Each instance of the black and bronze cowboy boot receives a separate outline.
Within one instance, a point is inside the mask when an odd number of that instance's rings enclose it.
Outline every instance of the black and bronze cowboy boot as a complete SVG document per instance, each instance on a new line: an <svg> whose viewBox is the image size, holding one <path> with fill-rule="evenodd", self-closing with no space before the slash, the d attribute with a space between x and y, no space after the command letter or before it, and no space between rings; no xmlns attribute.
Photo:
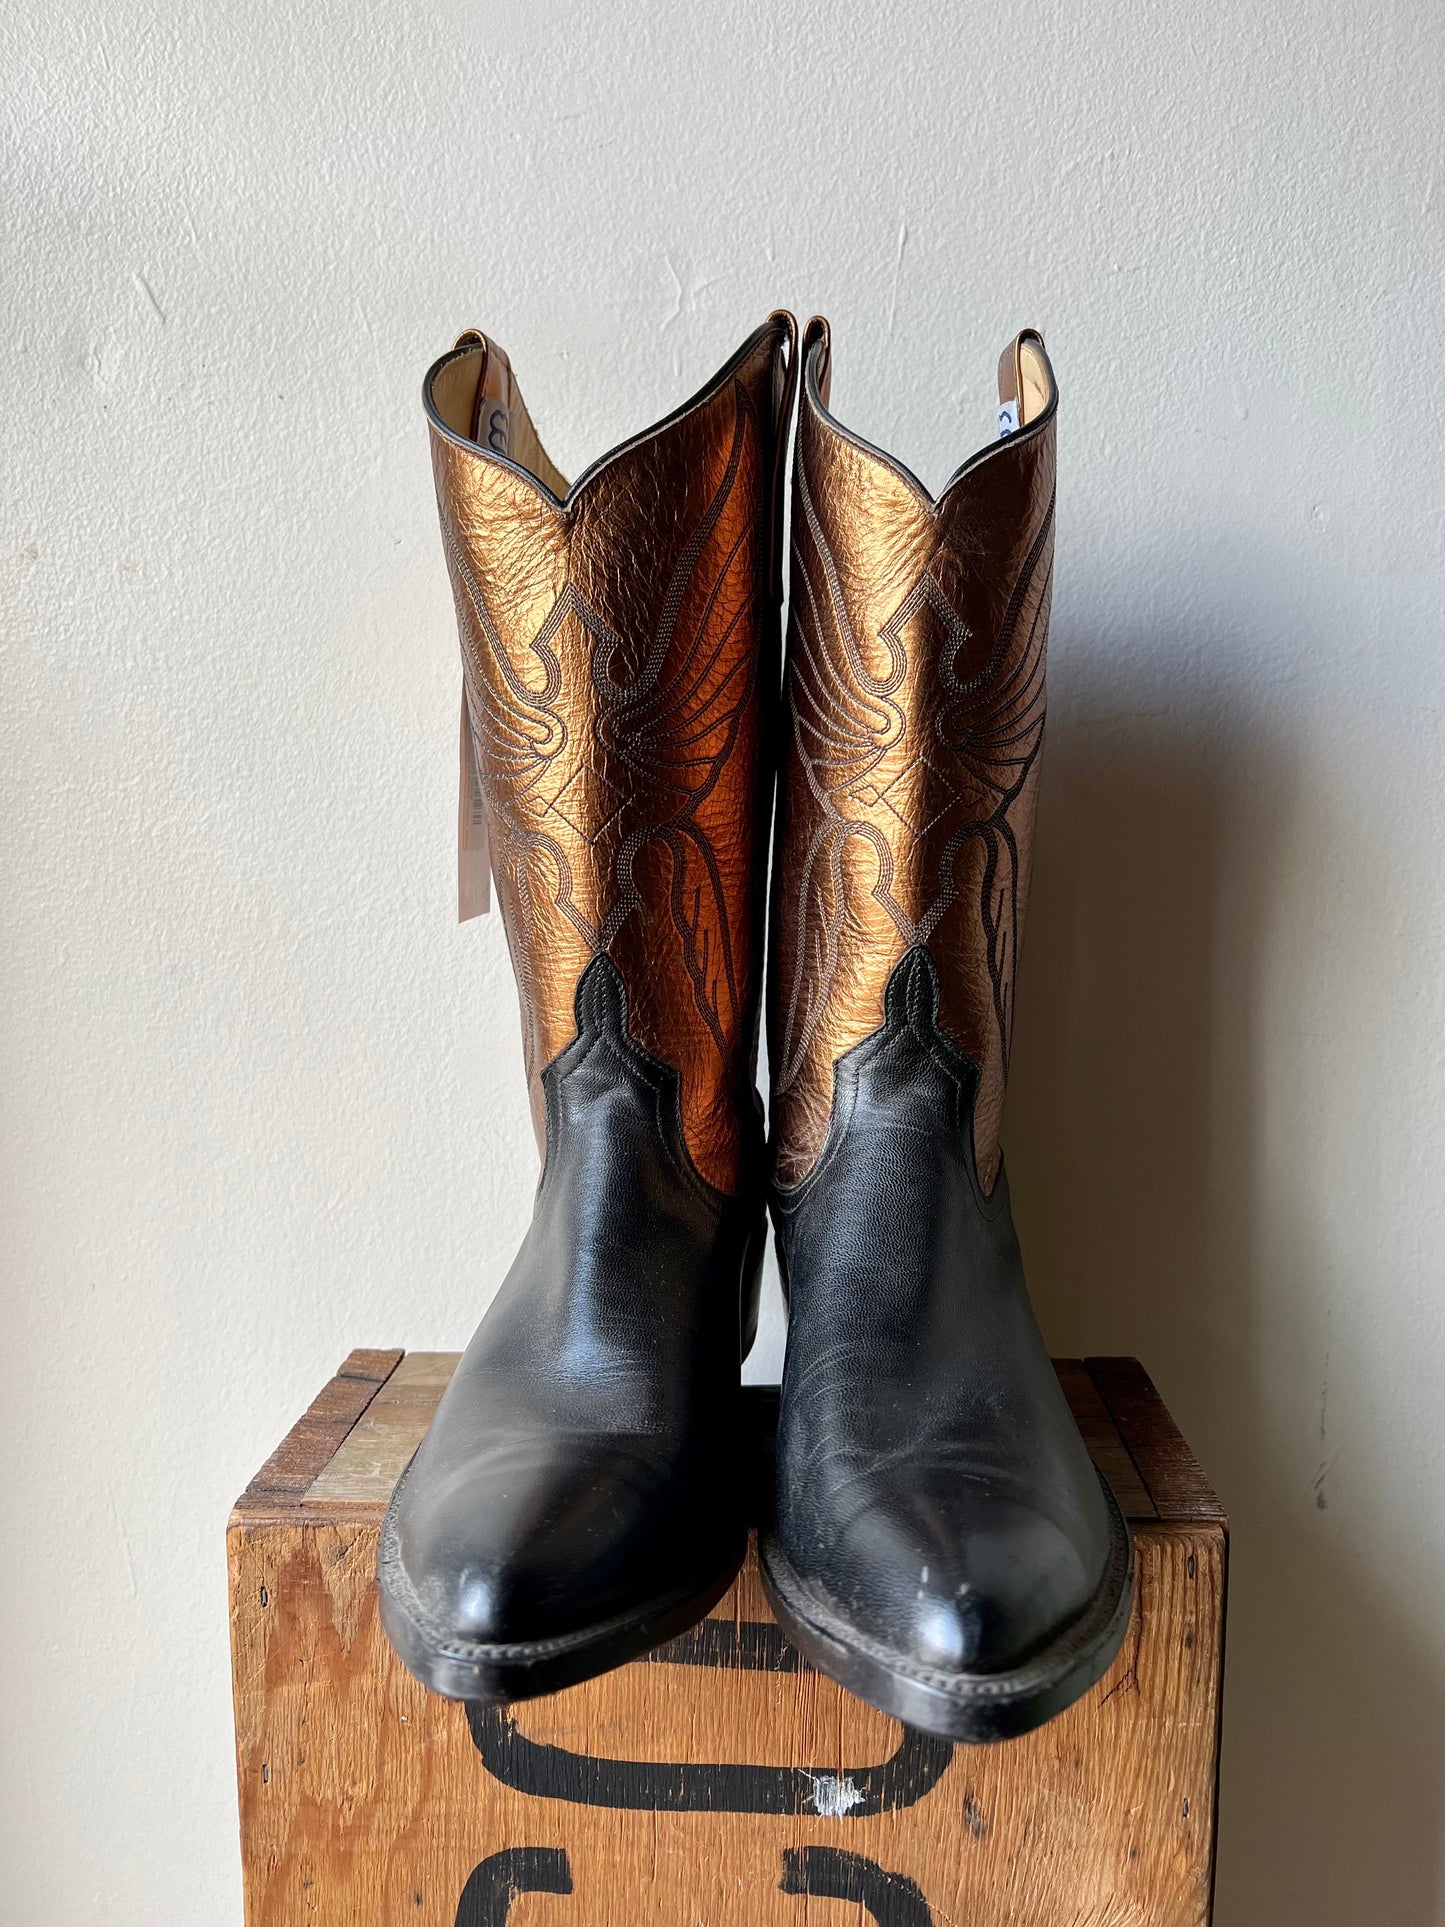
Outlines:
<svg viewBox="0 0 1445 1927"><path fill-rule="evenodd" d="M828 411L829 334L817 320L806 331L794 481L786 699L791 735L781 774L769 988L775 1223L791 1310L777 1459L777 1519L761 1554L777 1617L799 1648L846 1686L900 1720L958 1741L992 1740L1029 1730L1072 1701L1107 1669L1128 1623L1131 1561L1127 1530L1073 1423L1030 1310L998 1147L1043 727L1054 513L1055 383L1039 336L1022 334L1000 362L1002 438L962 466L935 501L905 469L843 428Z"/></svg>
<svg viewBox="0 0 1445 1927"><path fill-rule="evenodd" d="M755 1073L778 633L780 498L796 347L792 317L775 314L688 405L596 463L570 490L543 452L503 354L480 335L467 336L428 373L425 388L443 537L454 587L465 672L464 756L471 758L521 1004L526 1064L543 1164L532 1225L398 1489L382 1531L380 1576L384 1624L403 1661L427 1686L454 1698L501 1701L555 1690L633 1657L700 1618L732 1580L746 1543L742 1482L735 1470L740 1358L753 1339L765 1218L764 1148Z"/></svg>

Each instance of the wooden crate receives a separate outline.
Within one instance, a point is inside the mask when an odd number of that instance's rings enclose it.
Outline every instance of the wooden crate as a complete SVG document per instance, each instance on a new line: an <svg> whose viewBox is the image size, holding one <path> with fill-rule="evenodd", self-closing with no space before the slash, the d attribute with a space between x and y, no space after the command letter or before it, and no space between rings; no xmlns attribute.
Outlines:
<svg viewBox="0 0 1445 1927"><path fill-rule="evenodd" d="M355 1351L236 1504L228 1531L238 1768L247 1927L799 1927L1194 1927L1209 1920L1228 1530L1219 1505L1138 1362L1126 1358L1057 1362L1083 1434L1133 1525L1137 1563L1136 1607L1123 1650L1107 1678L1070 1711L1029 1737L985 1748L956 1747L901 1728L802 1663L773 1624L753 1561L706 1622L659 1653L574 1689L510 1709L469 1709L428 1696L395 1660L379 1624L374 1569L383 1508L456 1362L452 1355Z"/></svg>

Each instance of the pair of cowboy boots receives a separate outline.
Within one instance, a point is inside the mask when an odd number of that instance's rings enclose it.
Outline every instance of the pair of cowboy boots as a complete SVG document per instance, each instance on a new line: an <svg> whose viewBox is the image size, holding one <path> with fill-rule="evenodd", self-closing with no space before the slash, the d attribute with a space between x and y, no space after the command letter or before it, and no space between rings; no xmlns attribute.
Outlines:
<svg viewBox="0 0 1445 1927"><path fill-rule="evenodd" d="M393 1499L379 1554L384 1620L401 1658L423 1683L453 1698L501 1701L556 1690L642 1653L702 1617L733 1580L747 1544L738 1369L753 1340L769 1201L790 1313L772 1513L760 1538L761 1565L779 1623L804 1655L889 1715L957 1741L993 1740L1037 1726L1099 1679L1121 1642L1131 1596L1129 1535L1072 1422L1028 1303L998 1145L1043 726L1054 507L1055 380L1039 336L1022 333L1000 359L1000 439L963 464L938 497L829 413L829 328L775 313L677 413L609 453L569 488L543 450L504 353L470 333L427 374L425 400L465 669L463 754L519 986L527 1074L543 1166L531 1227ZM769 980L770 1147L755 1082L770 836ZM798 368L786 665L779 664L784 475Z"/></svg>

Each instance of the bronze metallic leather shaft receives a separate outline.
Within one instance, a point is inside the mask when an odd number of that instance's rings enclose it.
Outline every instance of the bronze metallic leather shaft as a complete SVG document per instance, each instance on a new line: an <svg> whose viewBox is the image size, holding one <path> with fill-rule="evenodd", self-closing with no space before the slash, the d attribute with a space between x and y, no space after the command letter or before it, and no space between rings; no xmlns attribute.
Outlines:
<svg viewBox="0 0 1445 1927"><path fill-rule="evenodd" d="M519 988L526 1064L539 1145L546 1152L541 1070L576 1036L575 991L588 962L606 953L624 980L632 1039L680 1075L683 1135L699 1172L720 1191L736 1192L757 1126L754 1087L766 852L773 774L765 754L777 660L779 482L796 357L793 319L775 314L690 403L595 463L570 489L542 449L504 354L479 334L468 335L428 373L425 392L442 529L457 607L472 743L486 808L494 880Z"/></svg>
<svg viewBox="0 0 1445 1927"><path fill-rule="evenodd" d="M827 410L830 345L826 322L806 329L794 479L784 755L775 874L769 1014L776 1181L793 1186L814 1166L828 1132L837 1060L879 1028L889 973L911 947L925 946L939 971L941 1026L979 1069L974 1123L977 1170L986 1191L996 1180L1020 933L1025 915L1044 705L1053 540L1055 383L1039 336L1023 333L1000 361L1001 422L1012 431L963 465L935 500L907 470L842 427Z"/></svg>

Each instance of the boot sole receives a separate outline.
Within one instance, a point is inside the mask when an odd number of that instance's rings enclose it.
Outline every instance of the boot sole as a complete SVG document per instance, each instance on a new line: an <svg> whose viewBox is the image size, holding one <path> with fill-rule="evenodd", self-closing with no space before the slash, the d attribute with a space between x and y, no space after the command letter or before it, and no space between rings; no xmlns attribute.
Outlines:
<svg viewBox="0 0 1445 1927"><path fill-rule="evenodd" d="M1089 1606L1056 1640L1011 1671L972 1675L942 1674L917 1667L905 1657L860 1634L802 1583L774 1540L760 1543L760 1563L772 1610L786 1636L808 1660L859 1697L906 1725L958 1743L981 1744L1017 1737L1040 1726L1076 1701L1105 1675L1120 1649L1129 1623L1133 1593L1133 1550L1129 1531L1110 1488L1100 1476L1110 1515L1110 1551L1103 1581Z"/></svg>
<svg viewBox="0 0 1445 1927"><path fill-rule="evenodd" d="M570 1633L532 1642L489 1643L466 1640L428 1616L410 1583L400 1559L395 1529L395 1510L411 1467L398 1485L382 1527L378 1559L380 1613L384 1631L408 1671L427 1689L448 1699L495 1705L551 1694L639 1657L684 1632L704 1617L734 1582L746 1549L744 1536L730 1561L703 1585L693 1585Z"/></svg>

